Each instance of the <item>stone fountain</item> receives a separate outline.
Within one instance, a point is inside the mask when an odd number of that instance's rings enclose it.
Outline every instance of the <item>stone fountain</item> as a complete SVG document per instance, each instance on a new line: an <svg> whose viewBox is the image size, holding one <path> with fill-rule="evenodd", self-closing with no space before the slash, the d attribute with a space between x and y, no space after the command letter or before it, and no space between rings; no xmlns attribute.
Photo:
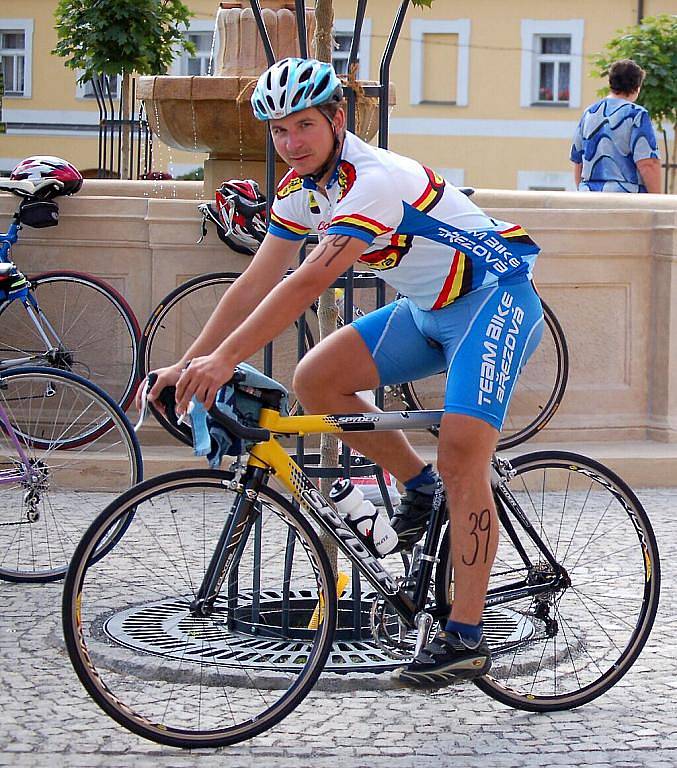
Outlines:
<svg viewBox="0 0 677 768"><path fill-rule="evenodd" d="M224 179L248 177L264 182L266 126L252 116L249 100L257 78L267 67L267 60L254 15L248 3L244 2L223 2L217 14L216 25L218 30L219 46L214 58L214 74L206 76L149 76L139 78L137 96L144 101L147 116L151 129L157 138L172 147L194 152L206 152L204 191L208 198ZM277 59L300 55L294 4L284 0L261 0L263 18ZM373 138L378 129L378 98L364 94L364 87L375 86L375 82L357 81L356 133L366 140ZM306 9L306 26L309 51L315 27L315 17L313 9ZM394 90L390 87L390 101L394 104ZM285 170L280 166L278 177Z"/></svg>

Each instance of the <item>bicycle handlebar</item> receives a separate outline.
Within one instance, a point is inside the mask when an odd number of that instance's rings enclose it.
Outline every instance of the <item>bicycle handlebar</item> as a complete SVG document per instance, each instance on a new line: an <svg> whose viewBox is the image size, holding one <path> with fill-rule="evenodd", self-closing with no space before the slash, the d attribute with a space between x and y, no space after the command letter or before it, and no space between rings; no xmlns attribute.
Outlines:
<svg viewBox="0 0 677 768"><path fill-rule="evenodd" d="M247 441L264 442L270 439L270 431L259 427L251 427L243 424L219 410L215 404L209 410L209 415L232 435ZM173 386L163 388L157 400L164 406L166 418L175 426L179 426L180 422L177 416L175 406L175 394L177 389ZM147 378L147 390L153 387L157 379L156 372L150 372ZM226 384L236 383L244 380L244 374L237 372Z"/></svg>

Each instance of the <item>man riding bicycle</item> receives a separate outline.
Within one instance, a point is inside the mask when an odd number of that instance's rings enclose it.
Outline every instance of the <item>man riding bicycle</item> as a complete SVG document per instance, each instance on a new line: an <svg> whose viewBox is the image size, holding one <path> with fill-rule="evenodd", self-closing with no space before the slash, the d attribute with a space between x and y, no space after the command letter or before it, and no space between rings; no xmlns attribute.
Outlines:
<svg viewBox="0 0 677 768"><path fill-rule="evenodd" d="M276 63L260 76L251 99L255 117L268 122L277 153L291 168L277 188L268 232L250 265L226 293L195 342L175 365L162 369L148 399L155 400L164 386L176 385L177 412L183 413L194 396L209 409L219 388L232 376L235 366L257 352L289 326L352 265L375 271L403 297L341 328L310 351L296 368L293 388L307 413L372 411L376 408L355 393L448 371L437 464L448 497L455 593L449 622L410 664L394 673L405 684L428 687L483 675L492 664L481 621L489 576L497 548L498 528L490 481L490 464L517 375L539 342L544 324L540 302L530 279L538 247L521 227L492 219L435 172L406 157L367 145L347 129L341 84L331 65L310 59L287 58ZM406 494L392 521L402 549L409 549L425 532L438 474L418 456L402 432L390 433L350 433L341 439L394 475L404 486ZM320 242L290 276L283 280L310 231L319 232Z"/></svg>

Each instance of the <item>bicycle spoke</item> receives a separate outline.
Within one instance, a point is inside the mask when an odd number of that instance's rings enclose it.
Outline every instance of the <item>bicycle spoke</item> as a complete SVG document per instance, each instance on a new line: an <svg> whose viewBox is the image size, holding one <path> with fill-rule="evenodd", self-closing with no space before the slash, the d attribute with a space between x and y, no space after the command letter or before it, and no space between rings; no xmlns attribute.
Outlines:
<svg viewBox="0 0 677 768"><path fill-rule="evenodd" d="M510 480L510 492L561 569L558 585L531 599L522 599L493 610L503 611L504 620L516 627L503 646L496 640L496 660L489 677L476 683L487 693L509 705L532 710L553 710L576 706L599 696L625 674L646 641L657 609L660 574L655 538L641 504L623 482L594 461L558 451L526 455L512 462L517 475ZM528 584L546 583L558 573L515 518L516 532L534 567L524 574ZM496 567L492 573L493 595L498 593L507 567L520 560L508 537L501 538Z"/></svg>
<svg viewBox="0 0 677 768"><path fill-rule="evenodd" d="M21 465L12 436L17 439L28 462L24 476L15 484L3 486L3 511L0 515L0 578L15 581L49 581L63 576L76 545L91 520L116 496L140 478L141 466L140 449L124 416L104 393L73 374L46 369L26 367L1 374L0 405L13 431L0 430L0 461L9 460ZM101 433L100 424L110 424L110 432Z"/></svg>
<svg viewBox="0 0 677 768"><path fill-rule="evenodd" d="M162 477L134 489L108 512L108 523L95 523L77 550L64 594L78 620L65 629L72 661L93 697L114 707L116 718L134 730L164 743L191 745L240 741L292 709L319 673L332 638L326 619L314 631L305 627L315 606L322 599L324 578L334 581L330 570L319 572L315 540L307 539L296 550L293 563L286 561L286 538L311 536L298 528L299 514L279 496L262 497L256 507L256 522L246 527L233 560L221 580L221 592L211 600L191 608L204 582L207 567L237 495L224 482L225 473L182 472L175 483ZM287 591L306 604L304 621L285 630L283 596ZM109 526L114 526L133 510L125 535L102 557L96 557Z"/></svg>

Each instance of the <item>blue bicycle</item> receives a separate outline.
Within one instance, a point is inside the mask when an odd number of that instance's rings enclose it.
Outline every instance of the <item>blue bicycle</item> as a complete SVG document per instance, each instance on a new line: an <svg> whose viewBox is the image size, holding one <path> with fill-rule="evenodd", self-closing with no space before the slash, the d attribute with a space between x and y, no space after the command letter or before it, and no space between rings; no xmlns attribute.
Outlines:
<svg viewBox="0 0 677 768"><path fill-rule="evenodd" d="M0 371L11 367L29 365L45 365L62 370L72 371L90 380L111 395L112 399L125 410L132 401L137 386L135 367L140 331L135 315L122 295L107 283L82 272L66 270L44 272L26 277L11 259L11 248L18 242L21 229L25 226L40 229L57 225L59 209L54 198L62 184L57 179L23 180L0 179L0 190L11 192L21 199L8 230L0 233Z"/></svg>

